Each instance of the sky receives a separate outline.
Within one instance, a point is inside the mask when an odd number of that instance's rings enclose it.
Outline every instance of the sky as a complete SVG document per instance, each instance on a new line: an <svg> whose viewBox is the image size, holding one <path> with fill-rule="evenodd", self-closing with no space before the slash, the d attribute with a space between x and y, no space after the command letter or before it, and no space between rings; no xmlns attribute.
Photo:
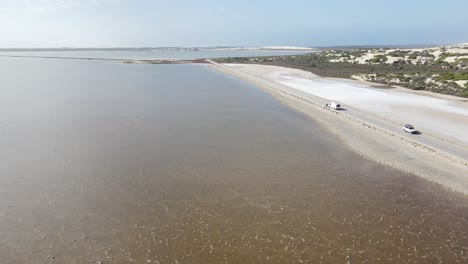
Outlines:
<svg viewBox="0 0 468 264"><path fill-rule="evenodd" d="M321 46L356 45L405 45L428 44L451 44L468 42L468 0L353 0L281 0L91 0L0 0L0 48L89 47L155 47L178 46L252 46L279 45L316 47Z"/></svg>

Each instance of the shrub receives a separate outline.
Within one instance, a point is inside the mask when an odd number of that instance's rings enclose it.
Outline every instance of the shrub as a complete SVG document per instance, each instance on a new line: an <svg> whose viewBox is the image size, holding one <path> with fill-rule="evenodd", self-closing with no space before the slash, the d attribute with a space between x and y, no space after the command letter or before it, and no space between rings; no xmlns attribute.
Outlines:
<svg viewBox="0 0 468 264"><path fill-rule="evenodd" d="M436 62L439 63L445 62L443 61L448 57L450 56L446 53L442 53L439 57Z"/></svg>
<svg viewBox="0 0 468 264"><path fill-rule="evenodd" d="M468 66L468 58L460 58L462 59L458 59L457 62L459 65L464 66Z"/></svg>
<svg viewBox="0 0 468 264"><path fill-rule="evenodd" d="M410 51L406 50L394 50L396 51L389 52L388 55L392 57L404 57L406 55L410 53Z"/></svg>
<svg viewBox="0 0 468 264"><path fill-rule="evenodd" d="M468 73L460 73L446 72L444 73L443 73L436 78L437 81L451 80L452 81L468 80Z"/></svg>
<svg viewBox="0 0 468 264"><path fill-rule="evenodd" d="M375 63L382 63L388 60L388 58L384 55L375 55L374 58L371 59L370 62Z"/></svg>
<svg viewBox="0 0 468 264"><path fill-rule="evenodd" d="M468 73L462 73L458 74L455 74L454 79L452 80L456 81L463 80L468 80Z"/></svg>
<svg viewBox="0 0 468 264"><path fill-rule="evenodd" d="M444 80L452 80L454 77L454 73L449 72L445 72L447 73L444 73L440 75L438 75L440 76L435 79L439 81Z"/></svg>

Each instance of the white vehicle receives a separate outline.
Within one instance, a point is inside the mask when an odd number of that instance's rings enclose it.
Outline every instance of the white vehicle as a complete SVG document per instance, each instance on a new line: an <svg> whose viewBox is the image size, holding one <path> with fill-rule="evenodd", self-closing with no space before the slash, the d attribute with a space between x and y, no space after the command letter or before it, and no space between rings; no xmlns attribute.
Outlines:
<svg viewBox="0 0 468 264"><path fill-rule="evenodd" d="M408 124L405 124L402 129L404 129L402 130L408 133L413 134L417 132L413 126Z"/></svg>
<svg viewBox="0 0 468 264"><path fill-rule="evenodd" d="M338 110L342 109L340 104L335 102L331 102L329 105L329 107L333 109Z"/></svg>

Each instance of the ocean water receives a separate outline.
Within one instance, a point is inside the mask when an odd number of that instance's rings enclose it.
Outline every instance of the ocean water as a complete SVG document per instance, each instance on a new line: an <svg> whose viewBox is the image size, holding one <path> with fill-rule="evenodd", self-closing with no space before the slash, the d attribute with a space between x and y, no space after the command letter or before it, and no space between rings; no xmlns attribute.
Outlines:
<svg viewBox="0 0 468 264"><path fill-rule="evenodd" d="M243 50L239 51L219 50L221 51L211 50L190 51L186 50L174 50L162 51L158 50L154 51L102 51L98 50L96 51L0 51L0 55L7 56L20 56L43 57L53 57L76 58L91 58L114 59L189 59L212 58L241 57L275 56L292 55L298 55L308 53L303 51L259 50Z"/></svg>
<svg viewBox="0 0 468 264"><path fill-rule="evenodd" d="M311 119L286 107L264 92L244 82L215 72L205 65L142 65L103 61L14 58L0 58L0 255L3 263L170 263L440 263L465 263L468 259L468 200L421 179L374 163L345 149Z"/></svg>

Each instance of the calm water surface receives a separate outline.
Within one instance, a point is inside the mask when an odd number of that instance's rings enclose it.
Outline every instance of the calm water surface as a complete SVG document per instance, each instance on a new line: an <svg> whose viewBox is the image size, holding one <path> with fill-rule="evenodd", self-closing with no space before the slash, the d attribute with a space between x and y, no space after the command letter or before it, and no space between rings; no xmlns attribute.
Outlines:
<svg viewBox="0 0 468 264"><path fill-rule="evenodd" d="M60 57L83 58L93 58L116 59L189 59L212 58L243 57L271 56L298 55L307 53L311 51L298 51L276 50L218 50L220 51L212 50L189 51L187 50L161 51L158 50L154 51L102 51L96 50L98 51L15 51L0 51L0 55L43 57Z"/></svg>
<svg viewBox="0 0 468 264"><path fill-rule="evenodd" d="M468 263L468 200L418 178L371 162L344 149L313 121L281 105L267 94L238 80L215 73L203 65L133 65L92 61L76 61L0 58L0 257L4 263L148 263Z"/></svg>

